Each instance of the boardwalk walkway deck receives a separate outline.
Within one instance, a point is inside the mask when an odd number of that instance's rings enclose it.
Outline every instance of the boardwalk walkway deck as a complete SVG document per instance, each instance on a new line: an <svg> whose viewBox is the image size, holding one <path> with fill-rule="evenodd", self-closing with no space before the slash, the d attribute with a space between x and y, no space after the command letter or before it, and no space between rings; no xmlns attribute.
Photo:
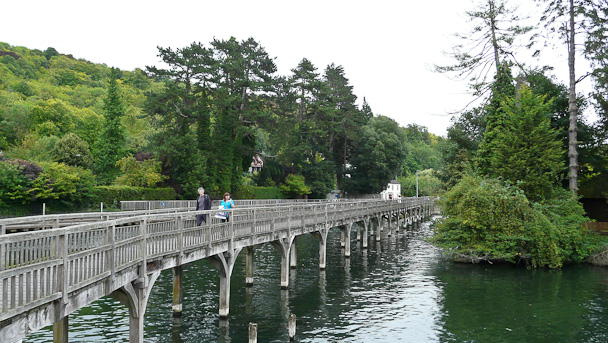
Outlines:
<svg viewBox="0 0 608 343"><path fill-rule="evenodd" d="M367 241L372 221L378 223L377 239L384 222L389 231L429 216L434 208L434 198L407 198L400 201L349 201L279 204L274 206L244 207L231 210L231 220L223 223L212 216L216 211L197 211L174 209L143 213L129 212L131 216L119 218L107 214L66 219L60 217L30 220L20 218L0 220L0 301L0 342L18 342L30 333L53 323L57 333L55 342L67 342L67 316L106 295L114 296L130 308L130 342L143 342L143 319L148 297L156 279L162 270L176 267L174 275L180 276L181 265L204 258L209 259L220 271L220 316L228 316L230 279L234 262L243 248L247 250L247 266L253 271L253 250L261 244L270 243L281 251L281 287L287 288L289 280L289 258L295 259L295 251L291 245L297 236L310 233L319 240L319 267L325 268L325 249L328 229L337 227L341 230L346 257L350 256L350 234L356 222L363 229L363 246L367 248ZM194 214L206 213L210 215L206 224L197 227ZM29 231L6 234L20 225L28 227ZM181 301L178 295L174 300L174 311L181 312ZM79 221L97 221L61 227ZM253 275L248 273L248 279L253 280Z"/></svg>

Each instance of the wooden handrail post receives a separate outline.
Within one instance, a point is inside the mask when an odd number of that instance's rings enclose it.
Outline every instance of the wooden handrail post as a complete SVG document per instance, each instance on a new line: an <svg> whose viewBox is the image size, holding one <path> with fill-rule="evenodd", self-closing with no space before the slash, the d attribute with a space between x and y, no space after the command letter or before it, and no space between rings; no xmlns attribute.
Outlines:
<svg viewBox="0 0 608 343"><path fill-rule="evenodd" d="M229 250L232 251L233 251L234 245L234 222L235 220L234 211L231 211L230 216L230 222L229 220L230 227L230 231Z"/></svg>
<svg viewBox="0 0 608 343"><path fill-rule="evenodd" d="M185 216L181 215L176 217L176 228L178 232L178 241L177 243L179 252L177 264L181 265L182 261L181 261L183 256L184 238L184 217Z"/></svg>
<svg viewBox="0 0 608 343"><path fill-rule="evenodd" d="M6 269L5 251L6 247L6 243L2 242L1 244L0 242L0 271L2 271ZM4 236L6 233L6 225L4 224L0 224L0 237Z"/></svg>
<svg viewBox="0 0 608 343"><path fill-rule="evenodd" d="M67 305L68 301L69 272L68 267L68 235L66 231L63 231L57 238L57 256L61 258L62 264L58 265L57 275L58 285L58 289L62 294L62 303Z"/></svg>
<svg viewBox="0 0 608 343"><path fill-rule="evenodd" d="M107 237L106 239L108 244L110 248L107 252L106 259L106 264L110 271L110 276L108 279L108 288L113 290L113 282L116 269L115 262L115 256L116 252L115 245L115 232L116 228L114 223L108 229L107 233Z"/></svg>
<svg viewBox="0 0 608 343"><path fill-rule="evenodd" d="M141 249L141 256L142 262L140 268L140 273L139 277L143 284L143 287L147 287L147 232L147 219L145 218L140 221L139 228L139 232L141 237L141 241L140 245Z"/></svg>

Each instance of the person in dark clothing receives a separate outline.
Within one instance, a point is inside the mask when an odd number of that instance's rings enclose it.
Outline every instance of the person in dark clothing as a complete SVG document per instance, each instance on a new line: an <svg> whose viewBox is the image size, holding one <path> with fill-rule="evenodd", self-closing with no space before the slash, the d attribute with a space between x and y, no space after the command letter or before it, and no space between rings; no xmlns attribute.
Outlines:
<svg viewBox="0 0 608 343"><path fill-rule="evenodd" d="M199 194L199 196L197 199L196 211L203 210L207 210L211 209L211 202L210 197L206 194L204 194L204 188L200 187L198 190ZM197 214L196 217L197 222L197 226L199 226L204 222L206 223L208 214Z"/></svg>

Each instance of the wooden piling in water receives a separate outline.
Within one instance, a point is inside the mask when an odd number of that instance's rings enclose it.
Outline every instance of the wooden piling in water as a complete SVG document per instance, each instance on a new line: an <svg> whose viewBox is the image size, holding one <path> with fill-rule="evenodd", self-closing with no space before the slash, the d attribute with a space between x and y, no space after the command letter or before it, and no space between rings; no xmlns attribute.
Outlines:
<svg viewBox="0 0 608 343"><path fill-rule="evenodd" d="M249 323L249 343L257 343L257 324L255 323Z"/></svg>
<svg viewBox="0 0 608 343"><path fill-rule="evenodd" d="M290 341L293 341L295 337L296 329L296 317L293 313L289 315L289 324L288 328Z"/></svg>

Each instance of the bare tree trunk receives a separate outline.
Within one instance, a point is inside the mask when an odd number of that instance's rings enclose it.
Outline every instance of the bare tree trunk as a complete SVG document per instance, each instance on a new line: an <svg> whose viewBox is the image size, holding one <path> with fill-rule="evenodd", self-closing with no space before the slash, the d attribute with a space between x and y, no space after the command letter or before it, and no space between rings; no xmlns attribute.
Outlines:
<svg viewBox="0 0 608 343"><path fill-rule="evenodd" d="M499 47L497 42L496 35L497 26L496 22L495 1L493 0L489 0L488 2L490 10L490 15L492 42L494 53L495 65L497 74L499 73L500 63L498 51L499 51Z"/></svg>
<svg viewBox="0 0 608 343"><path fill-rule="evenodd" d="M568 48L569 82L569 134L568 154L569 162L569 188L575 195L578 194L578 163L577 140L577 115L578 109L576 101L576 91L575 86L576 84L575 73L575 15L574 0L570 0L570 20Z"/></svg>

